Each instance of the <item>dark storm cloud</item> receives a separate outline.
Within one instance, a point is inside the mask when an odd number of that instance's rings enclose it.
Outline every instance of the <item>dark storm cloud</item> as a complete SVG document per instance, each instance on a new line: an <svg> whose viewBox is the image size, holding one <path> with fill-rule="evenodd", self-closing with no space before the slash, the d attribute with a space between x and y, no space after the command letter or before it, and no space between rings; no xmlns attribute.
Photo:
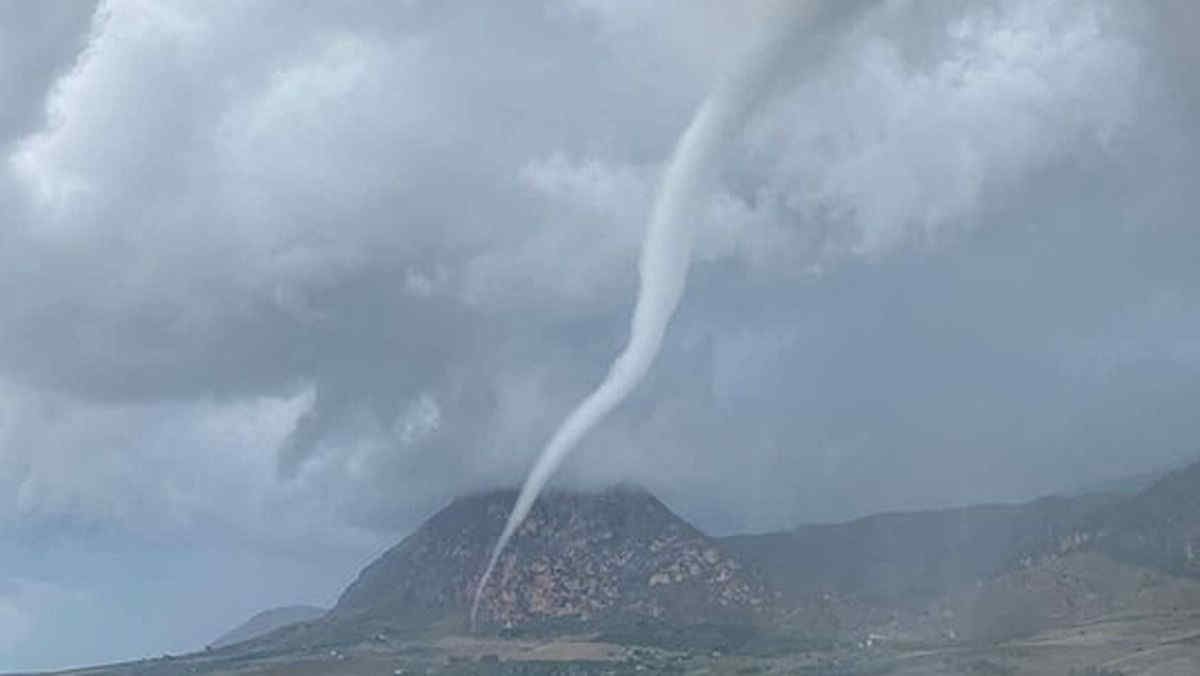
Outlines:
<svg viewBox="0 0 1200 676"><path fill-rule="evenodd" d="M0 24L0 200L0 530L10 536L12 567L0 581L0 633L27 636L23 652L0 642L0 666L51 665L115 652L50 653L49 614L151 595L116 583L117 565L140 551L167 569L190 557L176 546L184 538L220 561L238 607L155 588L161 607L198 607L204 624L155 635L144 650L181 649L268 603L328 602L354 567L455 493L517 481L555 424L599 379L625 340L641 237L660 169L695 106L770 3L576 1L564 3L248 3L214 6L160 2L5 6ZM1192 455L1200 352L1200 231L1195 224L1200 163L1193 2L919 2L882 0L840 33L815 24L809 44L829 45L821 60L800 63L735 143L697 228L696 264L679 313L648 382L581 447L562 478L577 485L640 480L709 529L764 528L888 508L1019 498ZM253 582L266 565L292 570L267 588ZM75 579L68 560L94 561L97 576ZM121 645L136 652L139 625L130 618Z"/></svg>
<svg viewBox="0 0 1200 676"><path fill-rule="evenodd" d="M84 43L88 26L95 9L94 2L73 2L44 6L28 3L6 3L0 7L0 98L6 102L0 114L0 146L5 147L15 139L33 129L42 120L45 95L57 76L70 68Z"/></svg>

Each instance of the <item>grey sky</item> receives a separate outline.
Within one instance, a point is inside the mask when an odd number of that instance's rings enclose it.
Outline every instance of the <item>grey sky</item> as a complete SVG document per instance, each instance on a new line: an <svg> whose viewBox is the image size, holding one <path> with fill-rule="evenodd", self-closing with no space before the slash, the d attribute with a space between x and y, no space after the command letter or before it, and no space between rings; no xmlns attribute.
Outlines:
<svg viewBox="0 0 1200 676"><path fill-rule="evenodd" d="M724 65L745 46L768 2L579 0L565 2L183 3L124 0L100 4L0 2L0 645L0 670L54 666L194 649L264 606L330 602L364 563L456 493L517 482L561 417L598 381L625 339L641 235L659 173L679 132ZM829 45L817 60L800 48L793 70L733 146L698 228L696 266L660 361L641 390L583 444L560 478L577 486L636 479L708 530L767 529L888 509L1024 498L1194 457L1200 395L1200 191L1199 10L1188 0L1059 2L1050 0L882 0L846 29L812 26L796 42Z"/></svg>

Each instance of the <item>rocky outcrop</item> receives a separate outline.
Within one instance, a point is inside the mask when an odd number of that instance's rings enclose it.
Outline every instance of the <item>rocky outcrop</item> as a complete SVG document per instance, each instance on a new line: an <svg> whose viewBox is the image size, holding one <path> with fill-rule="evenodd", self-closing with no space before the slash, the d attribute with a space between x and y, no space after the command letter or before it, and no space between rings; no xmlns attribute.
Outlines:
<svg viewBox="0 0 1200 676"><path fill-rule="evenodd" d="M692 527L646 491L626 486L598 493L551 492L541 497L503 555L483 596L478 620L485 631L524 628L561 629L603 628L630 621L660 621L673 624L752 622L771 605L771 596L761 578L714 540ZM417 531L369 565L345 591L332 612L332 618L375 617L424 623L450 618L464 619L487 558L516 497L516 491L500 491L458 499L426 522Z"/></svg>

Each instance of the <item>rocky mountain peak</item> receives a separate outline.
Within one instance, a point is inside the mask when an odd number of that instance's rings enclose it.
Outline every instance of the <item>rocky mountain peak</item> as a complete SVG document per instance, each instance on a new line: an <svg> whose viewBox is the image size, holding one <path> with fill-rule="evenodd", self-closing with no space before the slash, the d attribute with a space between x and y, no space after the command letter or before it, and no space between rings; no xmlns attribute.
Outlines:
<svg viewBox="0 0 1200 676"><path fill-rule="evenodd" d="M770 595L761 579L715 541L682 520L653 495L635 486L624 485L601 492L589 493L550 491L541 497L501 558L481 602L479 619L483 628L500 629L508 627L575 628L641 619L686 623L747 621L769 605ZM332 613L336 617L359 616L405 618L424 623L436 618L464 618L482 571L517 494L515 490L502 490L460 498L432 517L410 536L371 563L344 593Z"/></svg>

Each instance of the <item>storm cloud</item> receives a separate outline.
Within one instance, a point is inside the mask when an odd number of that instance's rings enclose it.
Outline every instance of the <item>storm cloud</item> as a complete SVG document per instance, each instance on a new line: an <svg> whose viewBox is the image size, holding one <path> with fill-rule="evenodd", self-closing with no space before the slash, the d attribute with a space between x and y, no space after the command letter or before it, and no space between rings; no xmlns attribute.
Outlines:
<svg viewBox="0 0 1200 676"><path fill-rule="evenodd" d="M664 164L692 112L777 0L749 2L412 2L382 4L117 2L3 6L0 27L0 534L0 635L0 668L42 667L192 649L268 604L331 601L359 566L455 494L518 482L556 425L602 376L626 340L641 241ZM802 51L715 168L715 188L697 207L693 276L646 383L580 446L559 479L570 486L639 481L707 530L767 529L888 509L1025 498L1192 458L1200 426L1189 403L1200 398L1200 227L1200 87L1195 80L1199 13L1190 2L878 1L853 21L814 27L828 48L819 60Z"/></svg>

